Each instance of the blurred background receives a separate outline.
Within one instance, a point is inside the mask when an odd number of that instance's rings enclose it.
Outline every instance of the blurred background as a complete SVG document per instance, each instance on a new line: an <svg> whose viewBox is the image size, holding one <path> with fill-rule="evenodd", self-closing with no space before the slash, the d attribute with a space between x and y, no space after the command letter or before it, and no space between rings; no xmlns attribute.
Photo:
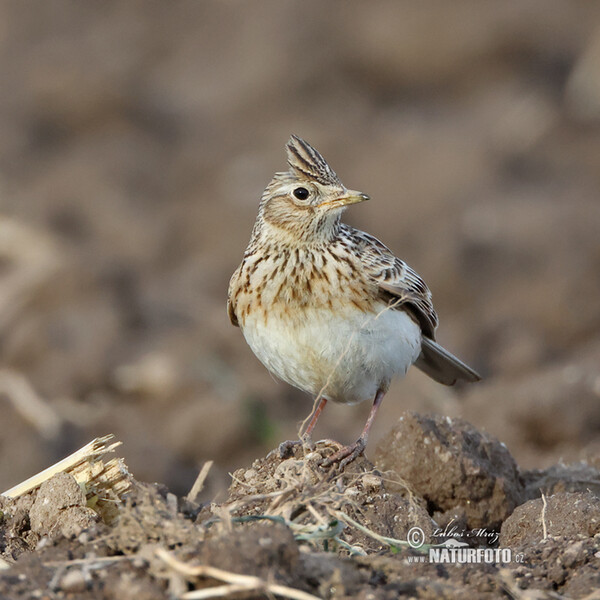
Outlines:
<svg viewBox="0 0 600 600"><path fill-rule="evenodd" d="M275 171L286 169L284 145L291 132L306 138L321 151L347 186L367 192L373 200L346 212L346 221L377 236L419 272L430 285L441 321L437 339L484 374L483 383L460 389L440 387L416 370L391 388L377 420L369 452L404 409L463 417L503 440L524 469L586 459L600 466L600 6L586 1L432 2L276 0L250 4L236 1L26 2L14 0L0 3L0 490L7 489L97 436L112 432L125 442L121 453L138 479L165 483L177 492L187 492L204 460L215 459L214 478L251 462L285 439L295 438L298 424L311 410L312 399L269 376L225 315L227 284L247 245L261 192ZM370 406L327 408L315 436L354 441Z"/></svg>

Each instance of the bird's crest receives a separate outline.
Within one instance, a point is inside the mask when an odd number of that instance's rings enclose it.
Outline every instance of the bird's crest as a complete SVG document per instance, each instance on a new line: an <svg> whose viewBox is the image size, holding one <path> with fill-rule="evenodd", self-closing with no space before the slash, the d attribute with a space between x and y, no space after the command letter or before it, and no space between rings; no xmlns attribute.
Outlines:
<svg viewBox="0 0 600 600"><path fill-rule="evenodd" d="M342 185L338 177L318 151L307 142L295 135L292 135L286 145L287 157L288 163L292 172L297 176L303 178L316 181L325 185Z"/></svg>

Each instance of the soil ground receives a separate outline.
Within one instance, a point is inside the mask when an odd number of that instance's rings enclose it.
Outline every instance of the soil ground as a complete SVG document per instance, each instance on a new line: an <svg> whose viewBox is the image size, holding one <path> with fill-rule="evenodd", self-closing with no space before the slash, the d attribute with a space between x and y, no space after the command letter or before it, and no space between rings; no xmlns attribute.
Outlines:
<svg viewBox="0 0 600 600"><path fill-rule="evenodd" d="M467 595L476 598L597 598L600 587L600 498L589 489L600 484L600 471L563 468L549 483L548 472L522 473L503 445L464 422L406 413L378 449L374 465L363 457L344 469L319 466L338 446L332 442L319 442L314 449L298 447L283 459L278 450L233 473L228 496L223 502L200 504L189 498L179 498L162 486L136 483L111 525L104 524L71 474L57 474L33 493L15 500L3 499L0 526L0 551L10 567L0 573L0 597L56 598L151 599L182 597L196 589L214 588L215 597L226 595L214 575L204 576L184 571L188 566L218 567L231 579L236 574L258 578L242 597L262 597L274 585L287 587L269 592L291 597L300 591L317 598L458 598ZM417 468L407 468L407 458L422 455L426 454Z"/></svg>

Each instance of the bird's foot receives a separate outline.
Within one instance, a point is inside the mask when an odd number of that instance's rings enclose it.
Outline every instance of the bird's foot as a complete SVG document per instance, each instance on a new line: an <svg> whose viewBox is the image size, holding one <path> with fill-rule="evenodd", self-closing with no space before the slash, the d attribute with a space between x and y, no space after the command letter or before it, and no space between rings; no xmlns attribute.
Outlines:
<svg viewBox="0 0 600 600"><path fill-rule="evenodd" d="M298 446L305 446L311 451L315 450L315 445L310 436L304 436L297 440L288 440L281 443L278 448L280 457L285 458L289 457L293 455L293 449Z"/></svg>
<svg viewBox="0 0 600 600"><path fill-rule="evenodd" d="M335 463L339 462L340 471L344 468L358 457L363 454L366 446L366 441L361 437L355 443L343 447L323 461L322 466L324 467L328 467Z"/></svg>

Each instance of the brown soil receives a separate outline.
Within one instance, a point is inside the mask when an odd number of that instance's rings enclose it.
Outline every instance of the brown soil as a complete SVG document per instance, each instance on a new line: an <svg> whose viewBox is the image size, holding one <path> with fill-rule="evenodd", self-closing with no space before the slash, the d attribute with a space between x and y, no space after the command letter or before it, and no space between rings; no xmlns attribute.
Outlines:
<svg viewBox="0 0 600 600"><path fill-rule="evenodd" d="M319 442L314 449L296 447L292 457L281 458L277 450L235 473L226 500L202 505L173 495L164 487L136 483L113 526L104 525L86 502L82 491L70 474L55 475L34 493L14 501L3 499L0 526L0 552L12 567L0 573L0 597L43 597L47 592L56 598L172 598L191 590L217 586L214 578L183 574L163 559L159 549L171 551L180 564L214 566L229 573L259 577L264 586L275 584L303 591L320 598L459 597L495 598L507 594L525 598L527 590L543 590L571 598L591 597L600 585L600 498L591 492L559 492L546 496L542 487L528 486L535 499L525 500L522 477L511 456L497 440L479 432L465 422L406 413L388 437L393 441L409 430L422 430L422 435L403 435L402 444L381 442L373 464L363 457L340 472L336 467L324 468L319 464L337 448L331 441ZM429 547L441 549L451 540L473 551L511 549L510 561L498 558L458 565L429 558ZM566 487L582 483L580 470L564 468L553 479ZM600 472L587 467L590 481L600 482ZM406 469L425 453L418 469ZM261 597L261 590L256 588L245 597ZM414 538L414 528L419 528L422 539Z"/></svg>

